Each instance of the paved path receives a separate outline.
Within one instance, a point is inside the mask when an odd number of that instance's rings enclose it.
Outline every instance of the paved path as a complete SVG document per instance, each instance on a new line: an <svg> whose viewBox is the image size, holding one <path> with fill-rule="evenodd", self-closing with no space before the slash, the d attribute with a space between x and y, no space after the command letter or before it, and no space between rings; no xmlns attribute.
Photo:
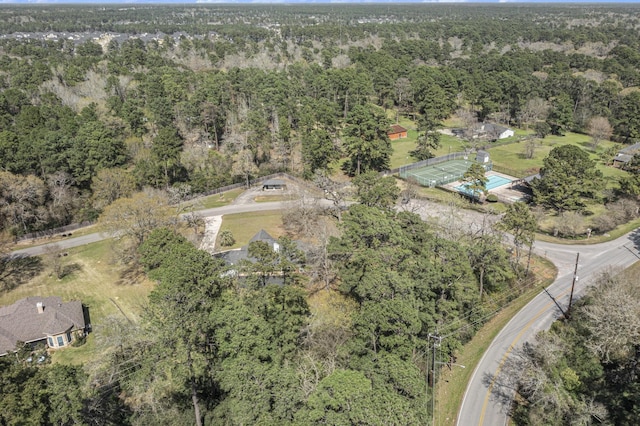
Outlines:
<svg viewBox="0 0 640 426"><path fill-rule="evenodd" d="M540 294L514 316L493 341L483 356L468 385L458 418L457 425L462 426L488 425L495 426L507 424L508 401L494 389L496 376L500 371L505 360L511 352L525 341L531 341L537 332L548 329L554 321L562 315L552 300L541 290ZM539 242L535 244L535 252L550 259L558 268L557 279L547 288L563 308L567 307L574 272L577 253L580 253L574 297L580 297L598 274L609 269L620 270L629 267L640 259L640 239L638 229L615 240L595 245L570 246Z"/></svg>
<svg viewBox="0 0 640 426"><path fill-rule="evenodd" d="M222 215L217 215L204 218L205 226L204 235L200 244L200 249L212 254L215 252L215 245L216 239L222 223Z"/></svg>

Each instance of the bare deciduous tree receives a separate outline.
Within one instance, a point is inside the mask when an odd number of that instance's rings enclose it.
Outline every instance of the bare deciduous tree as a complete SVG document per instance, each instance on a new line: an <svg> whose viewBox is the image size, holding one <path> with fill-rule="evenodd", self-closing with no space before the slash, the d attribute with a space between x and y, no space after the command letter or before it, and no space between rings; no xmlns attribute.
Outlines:
<svg viewBox="0 0 640 426"><path fill-rule="evenodd" d="M32 228L36 228L40 225L47 222L49 214L45 206L46 197L48 192L47 187L43 181L37 177L31 175L27 176L13 175L12 173L0 171L0 216L5 222L4 228L7 229L12 226L21 232L27 233Z"/></svg>
<svg viewBox="0 0 640 426"><path fill-rule="evenodd" d="M58 244L53 244L44 246L44 252L43 257L47 266L50 268L52 274L58 279L64 278L65 272L65 266L63 260L63 254L61 248Z"/></svg>
<svg viewBox="0 0 640 426"><path fill-rule="evenodd" d="M330 257L329 248L330 238L337 235L336 230L328 224L326 220L321 220L315 230L314 239L315 243L307 254L307 261L311 268L313 281L322 283L324 289L329 290L337 277L333 259Z"/></svg>
<svg viewBox="0 0 640 426"><path fill-rule="evenodd" d="M302 191L294 195L294 199L288 202L283 213L283 224L288 233L298 237L309 238L313 235L315 229L318 223L320 212L320 207L316 198L309 196Z"/></svg>
<svg viewBox="0 0 640 426"><path fill-rule="evenodd" d="M535 138L531 138L526 141L524 147L524 151L523 153L526 159L531 159L534 157L536 149L540 146L540 142L536 139Z"/></svg>
<svg viewBox="0 0 640 426"><path fill-rule="evenodd" d="M466 141L473 145L478 127L478 123L477 114L474 110L469 107L462 107L457 110L456 114L462 123L463 129L463 136Z"/></svg>
<svg viewBox="0 0 640 426"><path fill-rule="evenodd" d="M555 222L554 229L554 234L558 233L563 236L570 237L575 237L586 232L585 222L584 218L580 213L571 211L565 213L557 218Z"/></svg>
<svg viewBox="0 0 640 426"><path fill-rule="evenodd" d="M98 210L101 210L121 197L129 197L135 190L136 184L133 176L129 171L122 169L108 168L99 170L92 180L91 187L93 193L92 198L93 207Z"/></svg>
<svg viewBox="0 0 640 426"><path fill-rule="evenodd" d="M175 211L169 205L166 195L159 191L138 192L129 198L120 198L105 209L99 219L98 224L101 229L112 236L117 240L123 241L126 248L122 253L123 256L128 252L136 249L154 229L161 227L175 227L178 221Z"/></svg>
<svg viewBox="0 0 640 426"><path fill-rule="evenodd" d="M330 214L337 218L341 222L342 212L346 207L346 199L351 193L351 191L347 185L334 181L322 170L317 170L314 176L314 182L324 193L324 197L328 200L332 202L332 206L329 210Z"/></svg>
<svg viewBox="0 0 640 426"><path fill-rule="evenodd" d="M608 271L600 276L597 280L598 285L593 289L595 302L583 308L585 319L584 325L590 332L588 341L586 345L606 363L615 362L620 362L624 359L633 359L640 341L640 295L637 289L637 280L627 275L617 274L613 271Z"/></svg>
<svg viewBox="0 0 640 426"><path fill-rule="evenodd" d="M529 99L519 113L518 116L519 121L525 125L526 129L530 123L534 123L539 121L543 121L547 118L550 107L549 103L545 100L539 97L534 97L536 98Z"/></svg>
<svg viewBox="0 0 640 426"><path fill-rule="evenodd" d="M609 121L606 117L596 116L591 118L588 122L587 127L587 132L592 138L591 142L592 149L596 150L599 144L602 140L606 140L610 138L612 134L613 129Z"/></svg>
<svg viewBox="0 0 640 426"><path fill-rule="evenodd" d="M67 218L71 216L74 209L74 203L78 196L77 191L73 186L75 182L73 178L68 172L59 171L48 176L47 181L50 196L52 200L51 207L52 214L61 219Z"/></svg>

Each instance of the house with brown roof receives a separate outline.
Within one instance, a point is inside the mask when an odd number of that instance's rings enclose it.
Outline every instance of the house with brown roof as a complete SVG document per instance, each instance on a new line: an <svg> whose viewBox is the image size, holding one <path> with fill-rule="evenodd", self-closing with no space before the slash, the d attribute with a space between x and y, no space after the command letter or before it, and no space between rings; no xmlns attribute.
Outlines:
<svg viewBox="0 0 640 426"><path fill-rule="evenodd" d="M33 345L44 342L49 348L56 349L70 345L75 339L84 336L86 327L84 310L81 301L62 302L62 298L55 296L45 297L35 296L22 299L9 306L0 307L0 356L16 350L16 343L21 342Z"/></svg>
<svg viewBox="0 0 640 426"><path fill-rule="evenodd" d="M390 140L395 140L403 138L407 138L407 129L401 126L396 124L397 125L392 125L390 129L387 134L388 134Z"/></svg>

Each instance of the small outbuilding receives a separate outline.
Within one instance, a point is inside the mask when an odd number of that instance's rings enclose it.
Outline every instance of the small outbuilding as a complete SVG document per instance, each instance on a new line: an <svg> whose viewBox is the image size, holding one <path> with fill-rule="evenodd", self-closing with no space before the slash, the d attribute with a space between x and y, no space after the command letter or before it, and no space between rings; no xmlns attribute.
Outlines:
<svg viewBox="0 0 640 426"><path fill-rule="evenodd" d="M390 140L395 140L405 138L407 138L407 129L401 126L396 124L397 125L392 125L390 130L388 132L388 136Z"/></svg>
<svg viewBox="0 0 640 426"><path fill-rule="evenodd" d="M264 181L262 186L262 190L285 190L287 187L286 182L282 180L278 179L269 179Z"/></svg>
<svg viewBox="0 0 640 426"><path fill-rule="evenodd" d="M483 164L489 163L490 159L490 155L487 151L479 150L476 154L476 162Z"/></svg>

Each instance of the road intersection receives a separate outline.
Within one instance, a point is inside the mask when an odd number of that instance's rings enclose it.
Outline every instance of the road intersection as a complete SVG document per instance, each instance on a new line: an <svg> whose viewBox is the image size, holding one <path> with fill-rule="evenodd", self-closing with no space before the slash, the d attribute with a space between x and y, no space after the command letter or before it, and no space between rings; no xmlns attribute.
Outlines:
<svg viewBox="0 0 640 426"><path fill-rule="evenodd" d="M495 338L486 351L476 368L468 385L458 416L457 426L493 426L506 425L508 421L509 401L505 404L504 395L495 390L496 380L507 357L524 342L532 340L537 332L548 329L555 320L561 317L562 313L546 293L542 290L535 298L514 316ZM561 245L536 241L534 250L538 255L545 256L557 266L558 274L555 281L547 289L563 309L567 307L573 278L577 253L580 253L574 297L580 297L599 274L608 270L619 270L629 267L640 259L640 232L636 230L617 239L605 243L590 245Z"/></svg>

